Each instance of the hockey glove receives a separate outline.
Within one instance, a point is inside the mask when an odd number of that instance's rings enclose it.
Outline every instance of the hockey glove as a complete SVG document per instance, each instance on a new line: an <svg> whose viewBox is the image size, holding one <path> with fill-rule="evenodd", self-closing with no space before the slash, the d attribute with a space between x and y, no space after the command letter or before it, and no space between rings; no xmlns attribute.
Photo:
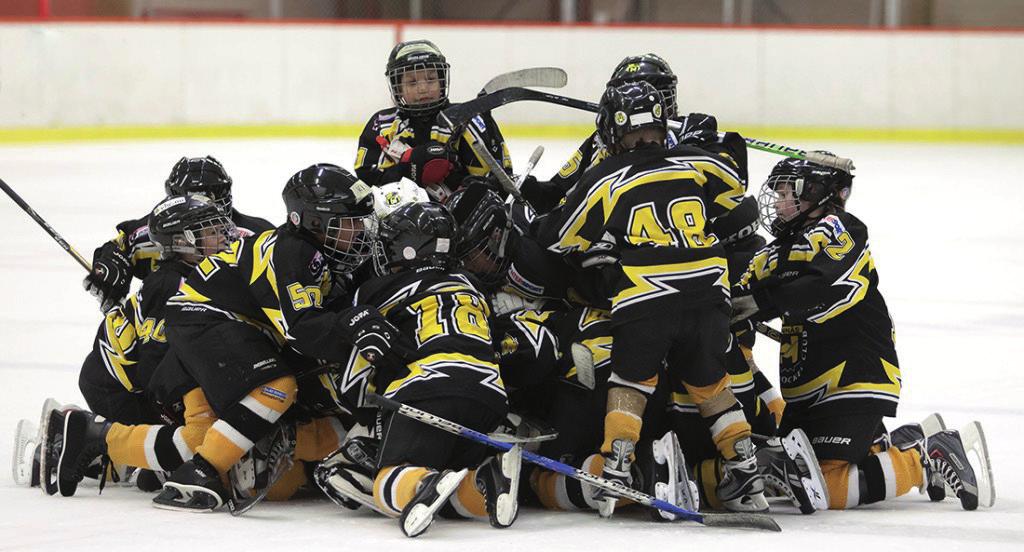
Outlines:
<svg viewBox="0 0 1024 552"><path fill-rule="evenodd" d="M349 309L343 313L345 327L349 332L349 338L364 359L371 364L379 363L389 357L407 358L413 349L406 344L399 332L377 309L369 306L361 305Z"/></svg>
<svg viewBox="0 0 1024 552"><path fill-rule="evenodd" d="M614 243L607 241L597 241L592 244L588 250L581 254L580 261L581 268L601 267L613 264L618 263L620 259L619 254Z"/></svg>
<svg viewBox="0 0 1024 552"><path fill-rule="evenodd" d="M684 127L682 128L680 142L682 144L698 146L705 143L718 141L718 134L717 121L715 117L710 115L699 113L691 113L683 121Z"/></svg>
<svg viewBox="0 0 1024 552"><path fill-rule="evenodd" d="M454 157L445 146L434 140L405 151L401 157L401 164L406 177L422 186L436 185L442 183L454 168Z"/></svg>
<svg viewBox="0 0 1024 552"><path fill-rule="evenodd" d="M111 241L96 249L93 260L93 269L83 282L84 289L99 300L101 312L106 312L122 300L128 294L132 275L130 261L125 251L120 248L115 242Z"/></svg>
<svg viewBox="0 0 1024 552"><path fill-rule="evenodd" d="M732 309L731 322L734 324L748 319L757 314L760 309L753 295L744 295L746 296L733 297L731 301Z"/></svg>

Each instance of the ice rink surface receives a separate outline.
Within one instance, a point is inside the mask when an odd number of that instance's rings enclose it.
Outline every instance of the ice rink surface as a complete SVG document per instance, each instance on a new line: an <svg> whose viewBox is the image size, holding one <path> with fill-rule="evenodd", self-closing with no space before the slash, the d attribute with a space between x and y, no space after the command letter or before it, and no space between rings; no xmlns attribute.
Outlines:
<svg viewBox="0 0 1024 552"><path fill-rule="evenodd" d="M965 513L953 499L935 505L916 493L853 511L798 515L790 507L779 510L780 535L649 522L645 512L625 511L606 521L591 513L556 513L526 509L513 527L498 533L483 522L438 520L428 533L414 541L404 538L395 521L342 510L325 499L261 505L241 519L222 513L195 516L152 509L149 494L110 485L99 497L95 487L83 487L74 498L45 497L40 490L15 487L8 469L0 469L0 549L95 550L314 550L373 551L398 546L411 550L666 550L829 550L1024 550L1024 476L1019 464L1024 456L1024 288L1019 284L1024 268L1024 146L832 143L792 145L828 149L855 160L857 169L849 210L867 223L882 289L895 321L904 388L898 417L889 428L939 410L953 428L978 419L984 424L990 447L998 497L994 509ZM163 181L179 156L215 155L233 177L236 207L280 224L285 219L279 191L290 174L317 161L352 167L354 140L168 141L0 147L0 176L90 260L93 248L112 236L116 222L145 215L163 195ZM15 427L20 418L36 419L46 396L82 404L76 377L101 318L96 301L80 288L84 271L12 202L0 196L3 244L0 254L0 382L0 461L9 460ZM554 173L579 142L512 139L510 145L516 166L522 166L537 142L548 150L536 172L542 179ZM751 189L756 190L778 157L751 151ZM763 338L755 349L760 366L775 380L777 348Z"/></svg>

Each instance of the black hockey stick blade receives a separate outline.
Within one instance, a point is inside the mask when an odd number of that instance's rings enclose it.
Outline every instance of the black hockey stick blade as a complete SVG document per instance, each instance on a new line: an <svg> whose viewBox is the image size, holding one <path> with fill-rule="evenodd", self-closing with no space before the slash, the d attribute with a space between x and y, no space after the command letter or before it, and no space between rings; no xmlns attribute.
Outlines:
<svg viewBox="0 0 1024 552"><path fill-rule="evenodd" d="M598 108L597 104L585 101L549 93L518 87L504 89L460 104L449 107L441 112L441 117L450 128L456 128L466 123L476 116L507 104L522 101L536 101L554 104L592 112L596 112Z"/></svg>
<svg viewBox="0 0 1024 552"><path fill-rule="evenodd" d="M746 513L703 513L703 524L712 527L721 527L763 530L775 532L783 531L774 518L766 514Z"/></svg>
<svg viewBox="0 0 1024 552"><path fill-rule="evenodd" d="M481 90L482 95L490 94L499 90L514 87L527 87L531 86L553 88L563 88L567 83L567 74L564 69L556 67L532 67L501 74L491 79Z"/></svg>

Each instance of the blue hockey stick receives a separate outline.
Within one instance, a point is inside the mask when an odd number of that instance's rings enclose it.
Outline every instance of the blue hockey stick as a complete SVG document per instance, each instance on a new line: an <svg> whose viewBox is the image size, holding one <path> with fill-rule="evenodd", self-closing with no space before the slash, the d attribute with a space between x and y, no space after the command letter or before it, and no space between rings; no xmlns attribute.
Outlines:
<svg viewBox="0 0 1024 552"><path fill-rule="evenodd" d="M616 495L649 507L672 513L679 519L697 522L709 526L744 528L780 531L782 530L774 519L765 514L727 513L702 513L690 511L636 490L549 458L524 450L522 459L552 471L608 491ZM368 404L392 411L436 428L489 446L504 451L510 450L514 444L496 440L486 435L440 417L379 395L368 393L365 400Z"/></svg>

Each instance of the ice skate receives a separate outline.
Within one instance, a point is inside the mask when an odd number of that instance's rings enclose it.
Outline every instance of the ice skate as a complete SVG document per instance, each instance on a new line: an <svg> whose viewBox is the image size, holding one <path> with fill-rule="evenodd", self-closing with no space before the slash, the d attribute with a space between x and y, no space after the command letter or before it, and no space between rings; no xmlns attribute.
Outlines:
<svg viewBox="0 0 1024 552"><path fill-rule="evenodd" d="M426 476L420 483L418 490L410 503L405 506L400 517L401 527L404 534L409 537L415 537L425 532L432 523L435 513L442 508L449 498L457 489L462 480L468 474L468 469L463 469L458 471L446 470L440 473L434 472Z"/></svg>
<svg viewBox="0 0 1024 552"><path fill-rule="evenodd" d="M642 490L660 499L690 511L698 511L700 503L696 484L689 478L686 461L675 433L671 431L649 444L642 443L638 452L637 463L644 482ZM659 510L651 510L652 517L658 520L677 520L674 514Z"/></svg>
<svg viewBox="0 0 1024 552"><path fill-rule="evenodd" d="M228 495L220 475L213 466L201 456L197 454L190 461L186 462L173 472L169 480L164 484L163 489L153 500L154 506L158 508L190 512L211 512L223 505Z"/></svg>
<svg viewBox="0 0 1024 552"><path fill-rule="evenodd" d="M737 454L732 460L723 460L724 475L716 490L717 495L727 510L738 512L768 512L768 504L764 494L764 481L758 470L757 459L754 453L754 448L750 438L745 438L736 442L734 446Z"/></svg>
<svg viewBox="0 0 1024 552"><path fill-rule="evenodd" d="M478 490L484 495L486 508L491 526L497 528L505 528L510 526L516 519L518 512L518 494L522 456L521 445L514 445L509 451L490 457L481 464L476 472L475 483Z"/></svg>

